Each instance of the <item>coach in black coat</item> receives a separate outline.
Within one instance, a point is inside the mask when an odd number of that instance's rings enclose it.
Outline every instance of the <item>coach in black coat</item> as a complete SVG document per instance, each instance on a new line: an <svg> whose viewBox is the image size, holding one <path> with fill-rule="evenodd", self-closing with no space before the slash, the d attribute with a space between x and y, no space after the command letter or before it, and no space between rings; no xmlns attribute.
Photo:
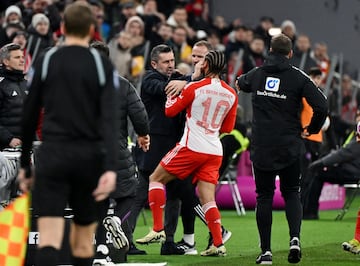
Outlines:
<svg viewBox="0 0 360 266"><path fill-rule="evenodd" d="M149 133L149 123L147 114L144 106L133 85L126 79L122 77L119 77L120 87L118 94L118 101L119 109L117 122L119 121L118 125L121 125L119 129L119 150L117 164L117 183L116 190L111 195L112 198L121 198L131 196L135 196L136 191L137 179L135 174L136 172L136 168L132 153L128 148L128 119L129 117L137 135L141 137L147 136Z"/></svg>
<svg viewBox="0 0 360 266"><path fill-rule="evenodd" d="M151 69L145 75L142 83L141 94L141 98L149 115L150 129L151 145L149 151L145 153L141 151L137 154L137 162L139 170L152 172L159 163L162 158L179 140L183 131L183 121L180 115L173 118L165 117L165 111L166 95L164 91L165 87L170 79L176 78L176 74L170 78L160 73L154 69Z"/></svg>

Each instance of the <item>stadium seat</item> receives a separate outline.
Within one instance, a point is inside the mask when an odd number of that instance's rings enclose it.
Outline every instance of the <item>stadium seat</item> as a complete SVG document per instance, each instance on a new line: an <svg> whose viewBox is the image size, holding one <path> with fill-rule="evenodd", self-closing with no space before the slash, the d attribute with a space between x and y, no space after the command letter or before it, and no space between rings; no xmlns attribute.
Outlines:
<svg viewBox="0 0 360 266"><path fill-rule="evenodd" d="M347 194L346 199L342 208L338 215L336 216L335 220L339 221L340 219L341 221L350 207L358 192L360 188L360 181L359 179L358 183L354 183L344 184L344 188L346 189L346 193L348 193L350 189L351 190L353 191L348 195Z"/></svg>

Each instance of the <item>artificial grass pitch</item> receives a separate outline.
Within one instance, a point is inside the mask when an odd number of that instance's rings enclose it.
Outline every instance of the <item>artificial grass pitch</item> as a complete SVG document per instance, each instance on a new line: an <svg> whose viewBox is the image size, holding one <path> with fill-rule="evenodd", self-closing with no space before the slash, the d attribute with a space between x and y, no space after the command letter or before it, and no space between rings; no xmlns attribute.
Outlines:
<svg viewBox="0 0 360 266"><path fill-rule="evenodd" d="M246 216L238 216L235 210L220 210L222 217L222 223L226 228L232 232L232 238L225 244L227 251L227 257L202 257L199 255L184 255L160 256L160 244L140 245L136 246L147 251L148 255L140 256L128 256L128 263L157 263L166 262L168 266L193 265L203 265L210 266L215 265L238 266L255 265L255 259L260 252L259 243L254 210L247 210ZM341 246L342 242L347 241L353 238L358 208L360 205L360 197L357 197L343 219L339 221L334 220L339 210L320 211L320 220L303 221L302 226L301 242L302 252L302 259L299 265L306 266L324 265L329 266L336 265L347 266L360 264L360 255L354 255L348 252L343 251ZM289 246L288 228L284 211L273 211L272 240L273 265L292 265L287 262L287 258ZM195 234L196 247L199 253L206 248L208 239L208 231L206 226L198 219L196 219ZM144 218L140 215L134 235L134 240L147 234L150 229L152 221L150 212L145 210L146 225ZM180 218L175 240L180 242L182 235L182 224Z"/></svg>

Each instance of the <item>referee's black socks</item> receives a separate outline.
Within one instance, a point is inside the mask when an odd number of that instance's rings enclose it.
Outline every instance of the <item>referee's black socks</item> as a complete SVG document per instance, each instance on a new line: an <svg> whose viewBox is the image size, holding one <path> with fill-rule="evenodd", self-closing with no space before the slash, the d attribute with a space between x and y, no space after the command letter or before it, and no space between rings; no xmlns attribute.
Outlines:
<svg viewBox="0 0 360 266"><path fill-rule="evenodd" d="M55 266L58 264L59 250L58 250L51 246L46 246L37 250L36 255L36 266Z"/></svg>
<svg viewBox="0 0 360 266"><path fill-rule="evenodd" d="M76 266L92 266L93 262L93 258L92 257L90 258L86 258L72 257L73 265Z"/></svg>

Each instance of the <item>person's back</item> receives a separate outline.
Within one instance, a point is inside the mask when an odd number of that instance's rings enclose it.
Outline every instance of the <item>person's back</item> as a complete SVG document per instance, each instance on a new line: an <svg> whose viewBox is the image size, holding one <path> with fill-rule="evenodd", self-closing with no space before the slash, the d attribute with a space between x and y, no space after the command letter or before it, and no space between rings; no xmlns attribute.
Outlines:
<svg viewBox="0 0 360 266"><path fill-rule="evenodd" d="M205 153L222 155L221 143L219 139L219 132L221 132L229 126L225 123L225 126L222 123L228 112L233 105L236 99L236 94L234 90L224 82L215 78L206 78L200 81L192 83L184 89L184 93L189 100L193 99L192 104L187 109L187 122L185 127L185 131L181 140L180 144L184 146L188 146L191 150ZM179 112L174 108L173 110L169 109L166 109L166 114L171 116L173 112ZM208 122L210 119L211 123Z"/></svg>
<svg viewBox="0 0 360 266"><path fill-rule="evenodd" d="M95 51L89 51L88 44L94 31L94 17L88 5L83 3L73 3L65 9L63 29L66 37L63 47L50 50L35 63L34 70L30 74L30 85L23 115L23 148L21 158L21 168L19 174L20 188L26 193L32 185L34 175L30 167L30 152L35 131L39 121L40 111L44 110L42 142L36 151L35 183L32 195L33 214L38 216L37 224L41 239L38 246L36 265L43 266L57 265L64 231L64 209L69 206L74 214L70 231L70 241L72 264L77 266L92 265L93 247L92 238L97 225L98 211L103 207L104 201L115 188L116 178L116 163L117 151L116 143L117 131L115 118L116 110L114 97L117 86L113 74L113 68L109 60L101 56Z"/></svg>
<svg viewBox="0 0 360 266"><path fill-rule="evenodd" d="M252 92L253 119L252 127L251 158L253 165L257 196L257 202L256 217L260 240L261 253L256 260L256 264L272 264L271 242L272 206L274 194L276 176L280 178L280 190L285 202L285 210L289 228L290 244L288 263L298 263L301 259L300 237L302 213L302 208L299 195L301 174L300 169L301 156L305 150L302 138L319 131L326 118L327 110L326 98L310 79L301 71L290 64L289 60L293 54L291 41L285 34L280 34L272 38L269 56L262 67L256 68L237 79L237 86L245 92ZM309 124L302 128L300 120L301 103L303 96L313 109L313 115Z"/></svg>
<svg viewBox="0 0 360 266"><path fill-rule="evenodd" d="M306 98L311 105L315 113L312 125L307 129L311 134L320 130L322 117L321 113L326 116L326 109L324 109L325 98L321 101L316 101L320 93L313 83L310 78L297 69L291 66L286 58L277 54L270 54L262 67L254 69L249 74L252 82L247 89L244 85L240 86L244 91L257 93L253 99L253 121L257 122L252 124L252 159L254 163L265 169L277 169L285 164L290 164L303 150L303 141L300 134L302 128L300 122L299 117L302 95ZM283 150L283 153L274 152L279 150ZM276 156L268 156L271 152Z"/></svg>
<svg viewBox="0 0 360 266"><path fill-rule="evenodd" d="M51 57L49 62L47 78L44 82L44 88L52 88L50 89L44 89L44 105L47 115L44 116L43 129L43 137L44 141L59 141L100 140L100 127L98 126L100 122L99 109L98 103L94 100L101 97L102 92L99 88L99 83L97 70L94 66L94 57L88 48L77 46L65 46L58 49ZM111 65L106 63L105 67L110 69ZM78 59L73 60L74 56ZM85 115L86 120L82 119ZM51 63L56 62L56 64Z"/></svg>

